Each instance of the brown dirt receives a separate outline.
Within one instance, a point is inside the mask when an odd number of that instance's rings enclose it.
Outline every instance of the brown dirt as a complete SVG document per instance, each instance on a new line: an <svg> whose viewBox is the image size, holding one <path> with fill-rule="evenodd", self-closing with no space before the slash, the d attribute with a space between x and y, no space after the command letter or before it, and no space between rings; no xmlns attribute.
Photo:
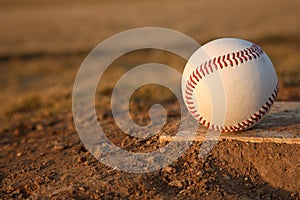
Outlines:
<svg viewBox="0 0 300 200"><path fill-rule="evenodd" d="M1 174L1 198L66 199L107 198L111 199L128 198L135 199L140 198L163 199L177 198L182 199L188 198L221 199L299 199L299 178L295 175L300 174L299 145L293 145L269 143L263 143L259 144L234 141L220 141L206 159L198 158L200 143L196 142L174 163L155 172L140 174L125 173L108 167L97 161L83 146L74 128L72 115L69 111L63 114L50 116L42 120L39 113L32 115L25 120L25 115L12 117L13 122L10 127L0 130L2 151L0 152ZM166 144L158 142L158 135L147 140L136 139L125 135L116 126L109 113L99 117L108 137L117 145L123 148L141 152L154 150ZM177 124L180 114L173 110L177 103L170 101L166 107L169 114L169 122L166 129L160 133L169 135L176 131ZM144 102L139 102L136 106L142 106ZM144 117L140 117L140 121L148 120ZM295 126L295 131L299 130L299 124ZM274 130L285 128L283 126ZM296 119L295 123L300 123Z"/></svg>

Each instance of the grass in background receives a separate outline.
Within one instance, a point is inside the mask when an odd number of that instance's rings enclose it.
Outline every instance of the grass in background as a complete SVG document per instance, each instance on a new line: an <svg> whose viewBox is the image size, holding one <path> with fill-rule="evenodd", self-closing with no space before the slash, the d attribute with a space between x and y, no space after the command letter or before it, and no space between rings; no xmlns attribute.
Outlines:
<svg viewBox="0 0 300 200"><path fill-rule="evenodd" d="M156 26L169 28L180 31L194 38L203 44L215 38L224 37L238 37L252 41L262 46L274 63L280 82L280 89L279 100L300 100L299 88L300 84L300 39L299 14L300 1L289 0L285 1L273 0L271 7L269 2L261 1L242 2L235 0L231 3L216 1L196 1L176 3L170 0L164 1L114 1L87 1L78 0L70 2L29 0L25 3L19 2L3 1L0 10L0 26L5 28L0 33L0 115L29 112L34 112L43 108L54 109L51 105L57 105L57 112L64 109L58 107L63 105L71 111L71 96L73 83L78 69L81 63L90 50L102 41L112 35L131 28L150 26ZM114 62L99 85L97 98L104 98L95 102L100 105L109 103L108 96L118 78L133 66L149 62L159 62L173 67L179 71L183 70L184 62L173 55L158 51L148 50L130 53ZM142 98L143 94L147 97L149 88L144 92L140 91L138 99ZM235 12L238 10L244 10L244 12Z"/></svg>

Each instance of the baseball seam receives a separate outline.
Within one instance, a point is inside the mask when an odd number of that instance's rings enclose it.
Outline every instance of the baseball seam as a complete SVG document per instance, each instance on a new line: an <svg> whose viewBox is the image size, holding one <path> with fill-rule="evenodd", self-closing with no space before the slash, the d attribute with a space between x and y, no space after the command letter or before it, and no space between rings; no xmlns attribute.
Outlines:
<svg viewBox="0 0 300 200"><path fill-rule="evenodd" d="M275 88L272 92L270 96L262 106L253 114L245 120L234 125L228 126L221 126L215 125L210 122L202 117L198 112L194 101L192 96L195 88L201 79L207 75L216 71L222 69L226 67L232 67L236 66L241 63L248 62L248 61L257 59L264 54L263 50L256 44L252 44L249 48L244 49L237 52L227 53L229 54L219 56L212 59L203 63L192 72L186 85L185 90L185 94L184 98L188 108L190 112L200 123L206 127L223 132L231 132L243 130L250 127L260 120L270 109L276 98L279 91L278 82Z"/></svg>

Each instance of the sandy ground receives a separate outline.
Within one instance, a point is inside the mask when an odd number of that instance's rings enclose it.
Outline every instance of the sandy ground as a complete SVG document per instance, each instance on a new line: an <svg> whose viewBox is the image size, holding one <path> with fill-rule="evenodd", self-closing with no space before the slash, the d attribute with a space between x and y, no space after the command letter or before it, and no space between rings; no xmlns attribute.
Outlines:
<svg viewBox="0 0 300 200"><path fill-rule="evenodd" d="M137 199L143 198L160 199L178 198L183 199L225 199L299 199L300 145L280 144L269 142L260 143L232 141L223 140L216 144L211 152L203 159L198 157L200 150L201 142L193 142L186 152L172 164L156 171L139 174L122 172L104 165L93 157L83 146L74 127L71 113L66 112L59 117L55 115L44 119L30 116L30 121L20 121L9 128L0 130L2 150L0 154L1 168L1 198L58 199L84 199L88 198L95 199L103 198L116 199L122 198ZM173 135L177 130L180 113L174 113L171 102L166 109L171 113L169 122L158 135L147 139L139 139L127 136L116 126L110 114L101 117L101 124L107 135L116 146L135 152L148 152L162 147L168 143L159 141L159 135ZM299 116L299 108L289 107L287 102L275 105L271 113L263 122L253 129L244 133L252 136L262 131L284 135L289 134L290 137L299 137L299 118L292 116ZM205 131L204 127L199 127L199 133Z"/></svg>

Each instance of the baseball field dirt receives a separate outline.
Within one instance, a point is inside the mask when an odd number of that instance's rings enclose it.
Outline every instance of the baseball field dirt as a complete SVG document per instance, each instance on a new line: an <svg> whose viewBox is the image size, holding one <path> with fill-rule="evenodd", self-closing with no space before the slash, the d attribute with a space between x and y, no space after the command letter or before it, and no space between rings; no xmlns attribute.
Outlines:
<svg viewBox="0 0 300 200"><path fill-rule="evenodd" d="M78 0L74 1L2 0L0 4L0 162L0 199L300 199L300 88L300 41L299 37L300 1L293 0L253 1L204 1L192 0L188 2L168 0L164 1L130 1ZM113 35L129 29L147 26L154 26L167 28L182 32L203 44L217 38L226 37L237 37L256 43L269 55L275 67L279 81L279 95L270 113L255 127L239 133L221 134L218 139L212 138L209 142L217 142L206 157L199 157L206 129L200 125L195 138L182 134L176 135L181 116L179 104L174 95L166 88L153 84L145 85L134 92L129 105L132 119L139 125L146 125L150 120L148 111L151 105L160 104L166 109L168 116L165 126L156 135L146 139L129 136L119 129L112 115L110 101L114 87L120 77L135 66L152 62L162 63L182 72L186 61L171 53L153 49L147 49L131 52L120 57L111 64L99 81L95 97L97 120L105 132L106 137L121 149L132 152L150 152L161 149L172 141L191 142L191 146L177 159L167 166L152 172L134 173L123 172L99 162L84 146L75 128L72 110L72 90L76 74L81 64L90 51L102 41ZM154 158L148 162L157 162Z"/></svg>
<svg viewBox="0 0 300 200"><path fill-rule="evenodd" d="M0 152L1 166L1 198L60 199L73 199L125 198L138 199L142 198L161 199L177 198L182 199L188 198L207 199L299 199L299 193L300 168L299 121L300 107L299 103L281 102L275 104L270 114L256 127L242 133L221 135L221 139L204 159L198 157L202 141L197 139L206 132L204 128L200 126L195 140L185 153L173 163L157 171L140 174L122 172L104 165L94 158L84 147L77 134L73 124L72 114L67 112L59 116L55 116L40 119L41 113L26 120L19 120L12 127L0 130L2 151ZM117 146L135 152L148 152L163 147L168 141L167 136L172 138L177 129L180 118L180 113L175 113L171 105L166 107L172 112L168 125L157 135L148 139L139 139L127 136L118 129L110 115L100 116L103 129L108 130L107 135ZM268 138L276 138L282 142L267 141L261 142L262 135ZM238 140L243 137L243 141ZM284 142L285 138L288 144Z"/></svg>

